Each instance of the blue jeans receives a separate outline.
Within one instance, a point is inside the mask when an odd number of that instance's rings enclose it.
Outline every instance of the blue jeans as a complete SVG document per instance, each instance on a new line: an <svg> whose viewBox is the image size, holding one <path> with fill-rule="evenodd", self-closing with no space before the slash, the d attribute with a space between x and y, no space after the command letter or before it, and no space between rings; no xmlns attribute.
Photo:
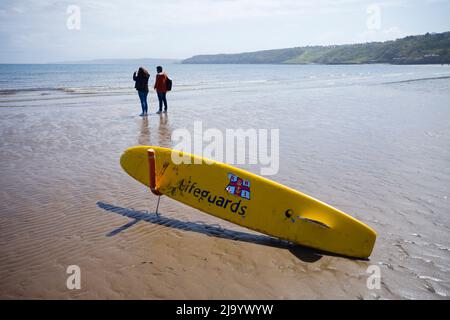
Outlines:
<svg viewBox="0 0 450 320"><path fill-rule="evenodd" d="M167 107L166 92L157 92L157 94L159 102L159 109L160 113L162 110L162 106L164 102L165 111L167 111Z"/></svg>
<svg viewBox="0 0 450 320"><path fill-rule="evenodd" d="M138 91L138 93L140 100L142 109L142 113L147 113L148 109L147 99L148 91Z"/></svg>

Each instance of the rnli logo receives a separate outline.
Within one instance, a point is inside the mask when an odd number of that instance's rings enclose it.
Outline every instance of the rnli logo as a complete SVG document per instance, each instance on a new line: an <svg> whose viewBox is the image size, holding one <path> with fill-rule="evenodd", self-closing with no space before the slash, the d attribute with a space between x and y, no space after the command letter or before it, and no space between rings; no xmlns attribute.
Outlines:
<svg viewBox="0 0 450 320"><path fill-rule="evenodd" d="M226 188L225 188L227 192L236 196L238 196L245 199L250 200L250 181L248 180L244 180L235 175L231 173L228 174L229 182L229 183Z"/></svg>

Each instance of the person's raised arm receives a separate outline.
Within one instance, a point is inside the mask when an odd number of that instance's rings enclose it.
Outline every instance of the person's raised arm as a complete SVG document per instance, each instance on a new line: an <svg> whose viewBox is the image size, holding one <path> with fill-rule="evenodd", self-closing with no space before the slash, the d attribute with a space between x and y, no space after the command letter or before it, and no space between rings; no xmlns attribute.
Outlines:
<svg viewBox="0 0 450 320"><path fill-rule="evenodd" d="M133 73L133 80L136 81L137 80L136 71Z"/></svg>

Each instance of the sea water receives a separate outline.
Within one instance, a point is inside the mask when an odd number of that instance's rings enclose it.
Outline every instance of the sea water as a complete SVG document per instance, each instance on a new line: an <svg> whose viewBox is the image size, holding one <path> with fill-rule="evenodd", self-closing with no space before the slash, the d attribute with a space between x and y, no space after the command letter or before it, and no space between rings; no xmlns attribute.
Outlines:
<svg viewBox="0 0 450 320"><path fill-rule="evenodd" d="M173 91L168 93L169 114L157 117L157 100L152 88L156 66L145 66L150 70L149 118L139 118L140 107L132 76L138 65L0 65L0 215L2 260L0 264L0 282L9 289L17 279L25 279L28 268L45 268L46 264L38 259L37 252L53 260L63 256L71 249L74 255L84 256L86 250L94 250L108 241L98 229L109 227L111 222L96 205L97 201L109 201L111 205L133 208L144 206L144 191L123 172L118 164L121 152L127 147L138 144L172 147L171 133L178 128L193 130L194 121L202 121L203 128L230 129L279 129L279 171L270 178L324 201L348 213L374 228L379 235L370 261L358 264L359 278L370 264L380 266L383 283L382 291L366 291L363 297L448 298L450 290L450 66L336 65L195 65L173 64L163 67L173 81ZM205 215L183 209L167 199L164 210L181 221L192 219L222 223ZM56 246L54 237L64 238L69 233L87 241L84 251L69 242ZM259 164L241 164L242 168L259 173ZM350 287L348 297L360 297L355 288ZM137 233L129 242L142 240L143 234ZM336 285L345 287L346 273ZM32 247L24 238L33 239L38 248Z"/></svg>

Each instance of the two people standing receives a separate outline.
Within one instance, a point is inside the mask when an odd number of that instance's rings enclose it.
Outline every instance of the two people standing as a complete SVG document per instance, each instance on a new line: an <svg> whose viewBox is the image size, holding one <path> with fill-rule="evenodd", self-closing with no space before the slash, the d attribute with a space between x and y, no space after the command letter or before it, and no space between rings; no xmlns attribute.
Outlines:
<svg viewBox="0 0 450 320"><path fill-rule="evenodd" d="M137 73L135 72L133 75L133 79L135 82L135 88L138 92L139 97L141 102L142 112L139 116L147 116L148 112L147 96L149 91L148 86L148 82L150 75L148 71L142 67L140 67ZM167 112L167 103L166 94L168 90L167 82L169 81L167 74L163 72L163 68L160 66L156 68L157 72L154 87L157 93L159 104L159 110L155 113L159 114L163 112L162 107L164 103L164 112Z"/></svg>

